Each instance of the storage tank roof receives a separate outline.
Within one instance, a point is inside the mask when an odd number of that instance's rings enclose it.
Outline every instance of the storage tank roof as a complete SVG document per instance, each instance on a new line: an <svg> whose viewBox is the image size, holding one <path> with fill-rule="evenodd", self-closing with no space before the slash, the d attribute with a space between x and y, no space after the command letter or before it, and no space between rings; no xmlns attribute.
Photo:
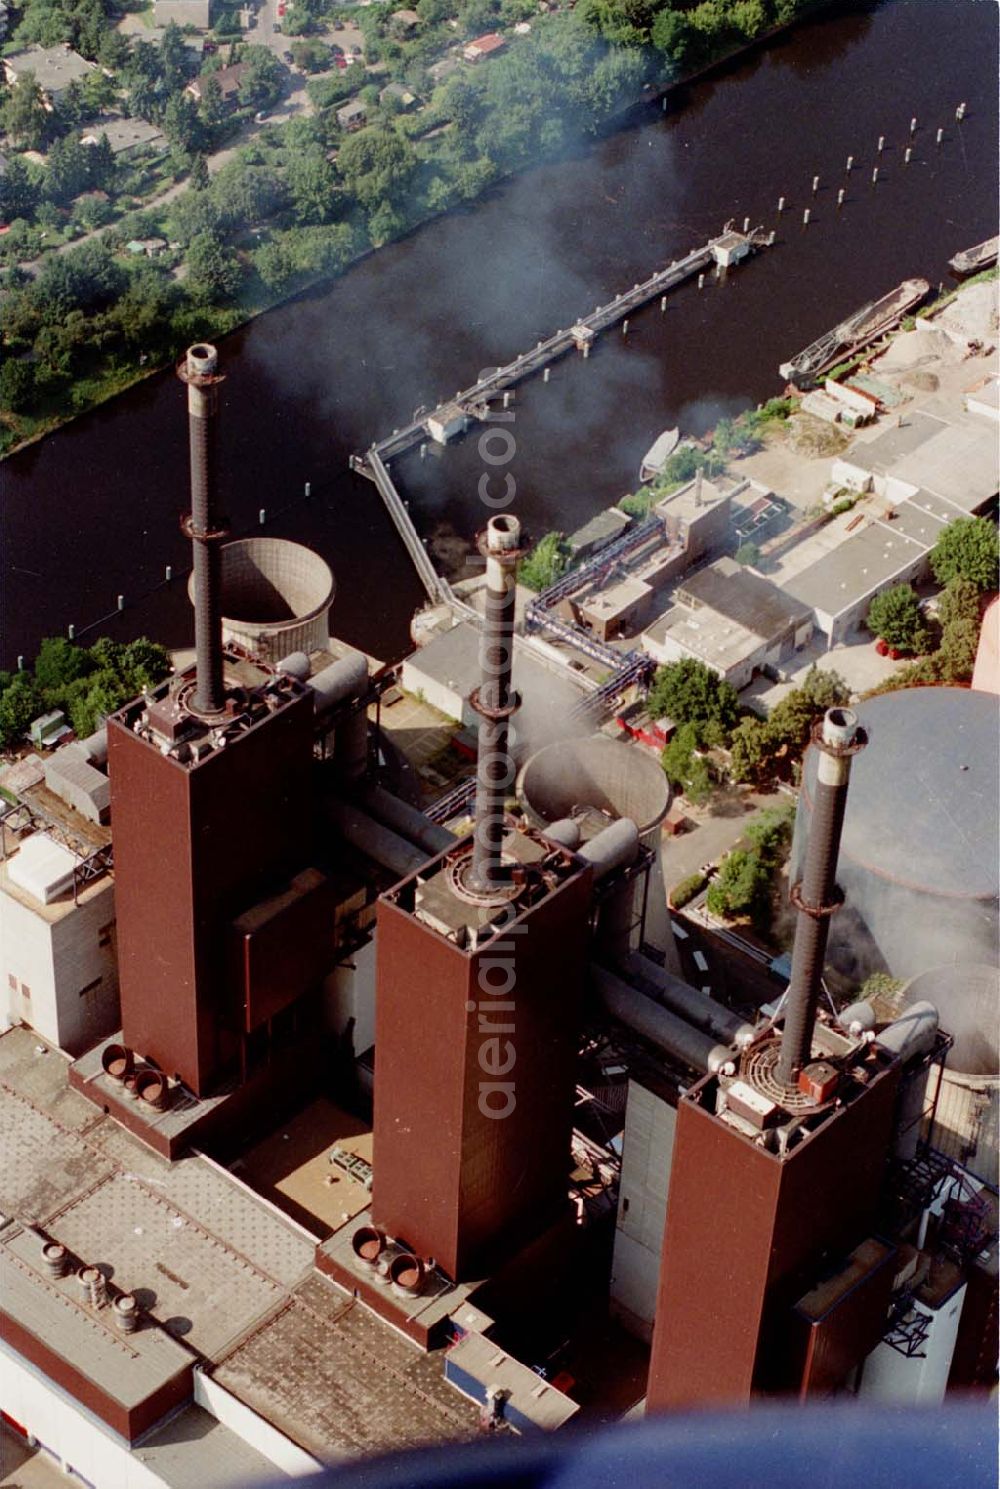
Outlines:
<svg viewBox="0 0 1000 1489"><path fill-rule="evenodd" d="M990 899L998 895L998 781L1000 774L1000 714L996 697L966 689L929 687L903 690L871 699L857 710L871 743L854 761L841 852L842 857L885 878L926 893L959 898ZM804 793L810 809L816 779L817 751L808 750L804 774Z"/></svg>

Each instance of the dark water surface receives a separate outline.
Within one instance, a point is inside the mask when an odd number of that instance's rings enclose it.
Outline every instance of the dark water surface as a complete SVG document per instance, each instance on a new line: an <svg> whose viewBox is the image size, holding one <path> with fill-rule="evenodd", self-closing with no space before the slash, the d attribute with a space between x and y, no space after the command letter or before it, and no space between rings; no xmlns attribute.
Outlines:
<svg viewBox="0 0 1000 1489"><path fill-rule="evenodd" d="M224 497L234 530L256 530L259 507L275 512L264 531L310 543L333 564L339 585L331 624L340 635L385 658L400 655L421 590L373 486L346 470L348 457L407 420L417 405L434 403L716 233L727 218L779 227L778 245L701 293L691 284L633 318L628 338L609 332L588 362L573 356L519 390L514 426L518 513L534 533L576 526L635 485L639 459L660 429L706 430L719 416L781 392L777 365L860 304L912 276L948 281L947 258L997 231L997 10L990 0L889 0L871 9L839 8L672 98L667 115L650 107L635 125L499 188L486 200L377 253L332 285L271 313L228 339L221 439ZM172 645L189 644L193 625L181 581L142 600L171 562L179 575L188 565L177 517L188 508L184 396L173 376L165 372L2 464L3 664L74 622L79 633L127 596L126 612L99 629L124 637L145 631ZM476 485L485 467L474 435L436 459L400 461L395 474L427 536L452 529L465 540L484 523ZM901 159L913 114L920 122L911 165ZM835 192L846 183L849 198L838 213ZM784 218L775 214L778 195L789 198ZM313 498L296 502L308 480ZM845 182L846 155L857 165Z"/></svg>

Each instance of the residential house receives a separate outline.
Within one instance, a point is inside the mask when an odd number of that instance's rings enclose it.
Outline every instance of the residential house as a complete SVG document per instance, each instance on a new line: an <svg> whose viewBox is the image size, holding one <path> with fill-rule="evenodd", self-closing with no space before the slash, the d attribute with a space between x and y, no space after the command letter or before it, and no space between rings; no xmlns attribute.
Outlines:
<svg viewBox="0 0 1000 1489"><path fill-rule="evenodd" d="M496 33L490 33L475 40L464 47L463 56L466 62L475 64L487 57L495 54L504 48L506 44L505 39Z"/></svg>
<svg viewBox="0 0 1000 1489"><path fill-rule="evenodd" d="M223 104L232 108L238 101L239 91L243 81L250 69L248 63L236 63L219 69L214 72L202 74L188 85L185 91L198 103L202 101L208 80L213 79L218 83Z"/></svg>
<svg viewBox="0 0 1000 1489"><path fill-rule="evenodd" d="M165 142L165 137L159 128L145 120L139 118L127 119L110 118L92 123L80 138L82 144L95 147L105 136L114 158L126 158L148 147L159 146Z"/></svg>
<svg viewBox="0 0 1000 1489"><path fill-rule="evenodd" d="M353 132L362 128L367 122L367 107L361 100L352 100L351 102L343 106L336 111L337 124L343 129L349 132Z"/></svg>
<svg viewBox="0 0 1000 1489"><path fill-rule="evenodd" d="M407 31L411 31L420 25L420 17L413 9L401 9L391 13L390 20L399 28Z"/></svg>
<svg viewBox="0 0 1000 1489"><path fill-rule="evenodd" d="M408 110L417 102L416 96L404 85L397 82L391 82L381 89L379 96L379 102L383 106L391 100L395 100L403 111Z"/></svg>
<svg viewBox="0 0 1000 1489"><path fill-rule="evenodd" d="M36 46L2 58L2 64L8 85L12 86L27 73L32 73L41 91L46 108L51 111L62 99L72 82L81 82L94 68L95 64L85 59L66 45L45 48Z"/></svg>

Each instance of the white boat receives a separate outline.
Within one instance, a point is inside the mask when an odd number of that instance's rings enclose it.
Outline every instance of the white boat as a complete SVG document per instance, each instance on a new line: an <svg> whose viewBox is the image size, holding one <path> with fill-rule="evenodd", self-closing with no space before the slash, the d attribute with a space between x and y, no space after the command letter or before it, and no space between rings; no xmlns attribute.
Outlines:
<svg viewBox="0 0 1000 1489"><path fill-rule="evenodd" d="M668 459L676 449L680 436L679 428L673 428L660 434L641 462L639 477L641 482L649 482L661 473Z"/></svg>

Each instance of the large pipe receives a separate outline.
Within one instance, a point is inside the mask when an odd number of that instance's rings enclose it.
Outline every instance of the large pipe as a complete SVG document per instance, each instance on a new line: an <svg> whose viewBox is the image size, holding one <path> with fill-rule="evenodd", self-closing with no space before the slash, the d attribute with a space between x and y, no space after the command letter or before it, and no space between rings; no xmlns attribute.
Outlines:
<svg viewBox="0 0 1000 1489"><path fill-rule="evenodd" d="M634 952L622 960L622 969L630 983L687 1022L729 1045L745 1046L754 1038L755 1028L738 1015L642 955Z"/></svg>
<svg viewBox="0 0 1000 1489"><path fill-rule="evenodd" d="M836 885L836 873L852 757L868 742L853 711L837 707L828 711L813 738L819 753L816 793L802 881L792 887L791 898L798 912L781 1047L776 1069L777 1078L789 1088L795 1085L802 1067L809 1062L831 917L843 899Z"/></svg>
<svg viewBox="0 0 1000 1489"><path fill-rule="evenodd" d="M593 837L579 849L579 856L593 865L594 881L598 882L617 870L630 866L638 855L640 844L639 829L631 819L623 817L614 822Z"/></svg>
<svg viewBox="0 0 1000 1489"><path fill-rule="evenodd" d="M343 801L331 800L325 806L326 815L347 842L403 880L424 866L431 855L410 843L357 808Z"/></svg>
<svg viewBox="0 0 1000 1489"><path fill-rule="evenodd" d="M606 969L595 965L593 969L594 980L605 1008L611 1015L690 1068L706 1073L715 1073L728 1069L731 1074L735 1066L733 1051L719 1044L703 1031L696 1029Z"/></svg>
<svg viewBox="0 0 1000 1489"><path fill-rule="evenodd" d="M469 874L469 888L486 896L503 884L502 851L505 797L514 785L515 773L509 747L509 720L520 704L511 686L513 658L517 560L519 556L520 522L509 514L490 518L481 545L486 558L485 616L479 655L482 681L469 700L480 717L478 735L477 780L472 858Z"/></svg>
<svg viewBox="0 0 1000 1489"><path fill-rule="evenodd" d="M183 526L193 545L196 672L196 684L193 706L198 714L215 715L222 712L225 702L223 671L221 602L221 544L227 534L215 502L215 438L219 383L218 356L215 346L203 343L190 346L177 371L188 390L190 470L192 510Z"/></svg>
<svg viewBox="0 0 1000 1489"><path fill-rule="evenodd" d="M313 691L316 716L320 717L350 699L360 699L367 693L369 677L367 659L362 652L351 649L345 655L310 679L308 685ZM367 714L365 704L360 704L337 723L334 745L334 762L341 775L348 780L363 775L367 765Z"/></svg>
<svg viewBox="0 0 1000 1489"><path fill-rule="evenodd" d="M448 829L432 822L417 809L378 785L367 787L361 796L366 811L377 821L401 835L430 854L435 855L455 845L456 838Z"/></svg>

